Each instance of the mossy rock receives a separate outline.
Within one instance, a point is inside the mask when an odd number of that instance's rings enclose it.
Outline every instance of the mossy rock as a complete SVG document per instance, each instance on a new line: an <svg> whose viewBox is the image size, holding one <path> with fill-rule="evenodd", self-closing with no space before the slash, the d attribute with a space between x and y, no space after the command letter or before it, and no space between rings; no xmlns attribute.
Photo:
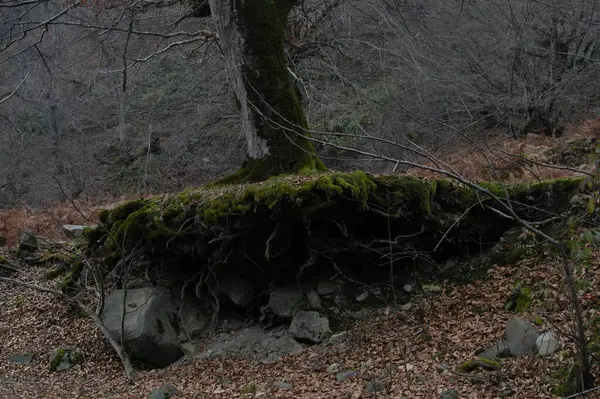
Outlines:
<svg viewBox="0 0 600 399"><path fill-rule="evenodd" d="M483 358L480 358L468 361L467 361L459 365L456 369L457 372L466 373L471 372L477 369L481 368L487 370L492 370L492 371L500 369L500 363L497 361Z"/></svg>
<svg viewBox="0 0 600 399"><path fill-rule="evenodd" d="M56 348L51 352L49 366L50 371L57 371L57 372L66 370L76 365L81 363L83 360L83 354L80 350L71 348Z"/></svg>

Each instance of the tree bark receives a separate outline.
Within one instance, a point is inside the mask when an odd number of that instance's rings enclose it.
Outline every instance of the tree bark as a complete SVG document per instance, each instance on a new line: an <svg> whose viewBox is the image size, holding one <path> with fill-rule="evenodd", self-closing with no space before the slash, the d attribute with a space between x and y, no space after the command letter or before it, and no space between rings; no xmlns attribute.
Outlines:
<svg viewBox="0 0 600 399"><path fill-rule="evenodd" d="M300 95L294 85L288 70L284 52L284 35L288 15L296 0L210 0L211 13L215 21L230 80L240 108L242 131L247 141L247 157L240 171L224 180L231 181L259 181L278 174L304 172L312 170L323 170L324 166L315 154L313 145L309 139L308 126L301 103Z"/></svg>

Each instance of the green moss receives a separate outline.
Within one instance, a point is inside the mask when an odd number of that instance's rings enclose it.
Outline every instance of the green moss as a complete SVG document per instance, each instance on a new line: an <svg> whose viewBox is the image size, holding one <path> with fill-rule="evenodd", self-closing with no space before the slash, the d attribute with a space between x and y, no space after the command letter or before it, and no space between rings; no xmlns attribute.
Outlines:
<svg viewBox="0 0 600 399"><path fill-rule="evenodd" d="M10 262L7 260L5 256L1 255L0 256L0 264L3 265L9 265Z"/></svg>
<svg viewBox="0 0 600 399"><path fill-rule="evenodd" d="M532 300L531 289L528 287L523 287L517 300L515 310L517 313L521 313L527 311L531 306Z"/></svg>
<svg viewBox="0 0 600 399"><path fill-rule="evenodd" d="M61 284L61 291L64 293L70 293L71 289L74 287L75 283L81 274L84 265L82 261L78 261L72 264L71 270L68 273L64 278Z"/></svg>
<svg viewBox="0 0 600 399"><path fill-rule="evenodd" d="M435 248L439 251L479 250L481 242L494 242L515 223L496 214L480 204L491 200L482 194L478 195L465 185L447 180L432 180L400 175L374 176L357 170L352 173L329 173L310 176L287 175L274 177L259 183L239 185L220 185L191 190L175 195L166 195L122 205L103 214L104 223L101 241L88 237L93 248L104 257L104 264L109 270L119 260L123 251L142 250L158 263L173 264L184 263L191 268L203 268L209 259L224 259L230 253L227 264L218 267L243 268L257 266L261 273L272 273L277 268L296 270L307 259L307 244L317 243L320 251L341 248L339 264L373 262L364 246L369 243L385 241L389 236L396 237L399 251L405 246L425 251ZM265 244L277 226L280 231L272 242L271 257L265 256ZM557 210L552 198L547 195L540 208ZM520 201L530 201L523 185L515 189ZM517 212L536 212L528 208L515 204ZM494 190L504 189L489 183ZM329 260L317 259L327 265ZM534 192L536 198L544 195ZM546 212L539 217L547 218ZM272 278L268 275L259 278Z"/></svg>
<svg viewBox="0 0 600 399"><path fill-rule="evenodd" d="M506 310L514 311L518 313L524 312L530 309L532 302L532 293L530 288L523 285L522 281L518 281L515 285L513 290L511 294L507 300L504 306Z"/></svg>
<svg viewBox="0 0 600 399"><path fill-rule="evenodd" d="M53 352L53 355L50 362L49 367L50 371L56 371L66 353L65 349L59 348Z"/></svg>
<svg viewBox="0 0 600 399"><path fill-rule="evenodd" d="M467 361L459 365L456 370L458 372L467 373L479 368L483 368L489 370L496 370L500 369L500 363L497 361L483 358L480 358L468 361Z"/></svg>

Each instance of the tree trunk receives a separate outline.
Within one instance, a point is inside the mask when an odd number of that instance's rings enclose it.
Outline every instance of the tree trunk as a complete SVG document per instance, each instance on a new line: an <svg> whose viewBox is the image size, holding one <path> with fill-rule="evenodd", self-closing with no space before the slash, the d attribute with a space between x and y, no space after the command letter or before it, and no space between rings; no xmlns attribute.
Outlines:
<svg viewBox="0 0 600 399"><path fill-rule="evenodd" d="M309 139L308 127L301 103L300 96L294 85L288 70L284 52L284 31L288 15L296 0L210 0L211 13L216 23L220 42L225 58L230 80L240 108L242 130L247 142L247 157L240 171L224 180L229 181L259 181L278 174L303 172L313 170L323 170L324 166L315 154L313 146Z"/></svg>

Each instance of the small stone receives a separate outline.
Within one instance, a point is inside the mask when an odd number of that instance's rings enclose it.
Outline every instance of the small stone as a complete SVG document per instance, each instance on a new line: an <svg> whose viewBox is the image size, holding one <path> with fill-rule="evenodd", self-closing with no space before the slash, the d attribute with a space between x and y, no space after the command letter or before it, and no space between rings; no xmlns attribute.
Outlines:
<svg viewBox="0 0 600 399"><path fill-rule="evenodd" d="M317 288L316 290L318 294L318 295L323 296L333 294L337 289L337 287L335 283L328 281L322 281L317 284Z"/></svg>
<svg viewBox="0 0 600 399"><path fill-rule="evenodd" d="M444 267L445 270L449 269L453 267L457 264L457 262L451 259L449 260L447 260Z"/></svg>
<svg viewBox="0 0 600 399"><path fill-rule="evenodd" d="M560 343L557 337L551 332L545 332L539 336L536 340L536 346L538 355L545 356L553 354L560 347Z"/></svg>
<svg viewBox="0 0 600 399"><path fill-rule="evenodd" d="M306 295L308 304L311 309L320 310L322 306L321 298L319 297L318 293L314 290L309 290Z"/></svg>
<svg viewBox="0 0 600 399"><path fill-rule="evenodd" d="M7 360L12 363L21 364L26 364L24 365L30 364L34 361L34 356L30 354L19 354L9 357Z"/></svg>
<svg viewBox="0 0 600 399"><path fill-rule="evenodd" d="M381 392L385 390L386 386L387 385L383 382L379 381L370 381L366 384L365 388L367 392L372 393Z"/></svg>
<svg viewBox="0 0 600 399"><path fill-rule="evenodd" d="M38 241L36 236L32 233L27 231L23 231L20 236L19 245L19 251L34 252L38 247Z"/></svg>
<svg viewBox="0 0 600 399"><path fill-rule="evenodd" d="M228 386L232 384L232 380L226 377L222 379L221 380L220 382L222 386Z"/></svg>
<svg viewBox="0 0 600 399"><path fill-rule="evenodd" d="M413 305L411 304L413 303L408 302L400 306L400 310L405 311L407 311L411 309Z"/></svg>
<svg viewBox="0 0 600 399"><path fill-rule="evenodd" d="M417 373L415 376L417 380L421 383L426 383L427 381L427 379L425 375L420 373Z"/></svg>
<svg viewBox="0 0 600 399"><path fill-rule="evenodd" d="M353 370L349 370L351 371L340 372L336 374L336 380L339 382L343 382L356 376L357 375L357 371Z"/></svg>
<svg viewBox="0 0 600 399"><path fill-rule="evenodd" d="M273 382L273 387L277 389L288 390L292 389L293 387L293 385L291 383L283 381L278 381L274 383Z"/></svg>
<svg viewBox="0 0 600 399"><path fill-rule="evenodd" d="M458 391L453 389L442 392L441 395L440 393L439 399L456 399L460 396Z"/></svg>
<svg viewBox="0 0 600 399"><path fill-rule="evenodd" d="M407 284L403 286L403 290L408 293L411 293L413 291L414 287L411 285Z"/></svg>
<svg viewBox="0 0 600 399"><path fill-rule="evenodd" d="M367 291L363 291L361 294L356 297L356 301L358 302L362 302L368 298L369 294L369 292Z"/></svg>
<svg viewBox="0 0 600 399"><path fill-rule="evenodd" d="M349 334L347 331L345 331L334 334L329 338L328 343L329 344L333 345L338 344L344 341L348 338Z"/></svg>
<svg viewBox="0 0 600 399"><path fill-rule="evenodd" d="M338 363L334 363L330 365L326 368L326 371L329 373L335 373L339 372L340 368L340 366Z"/></svg>
<svg viewBox="0 0 600 399"><path fill-rule="evenodd" d="M352 317L358 320L362 320L367 318L371 316L373 314L372 310L365 308L359 310L358 311L352 312Z"/></svg>
<svg viewBox="0 0 600 399"><path fill-rule="evenodd" d="M148 399L168 399L172 397L177 394L177 390L174 386L170 385L166 385L155 390L148 396Z"/></svg>

